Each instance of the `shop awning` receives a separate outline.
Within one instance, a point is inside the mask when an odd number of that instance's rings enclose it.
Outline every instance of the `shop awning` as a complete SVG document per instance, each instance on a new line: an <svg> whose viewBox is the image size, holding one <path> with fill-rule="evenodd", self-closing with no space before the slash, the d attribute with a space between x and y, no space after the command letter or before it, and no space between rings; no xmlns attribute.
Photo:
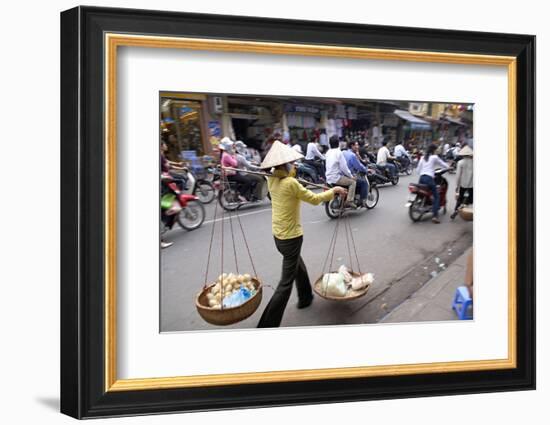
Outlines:
<svg viewBox="0 0 550 425"><path fill-rule="evenodd" d="M430 130L431 126L429 122L421 119L404 110L396 109L393 113L400 118L409 122L412 129L423 130Z"/></svg>
<svg viewBox="0 0 550 425"><path fill-rule="evenodd" d="M449 123L462 126L466 126L466 124L459 119L457 119L450 117L444 117L444 120L449 122Z"/></svg>

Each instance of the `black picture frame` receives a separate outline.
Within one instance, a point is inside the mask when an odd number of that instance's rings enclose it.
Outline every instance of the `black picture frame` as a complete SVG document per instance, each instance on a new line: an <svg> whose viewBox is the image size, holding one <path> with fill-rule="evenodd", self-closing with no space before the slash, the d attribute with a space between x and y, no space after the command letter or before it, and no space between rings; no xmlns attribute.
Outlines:
<svg viewBox="0 0 550 425"><path fill-rule="evenodd" d="M77 7L61 13L61 320L61 412L76 418L85 418L253 407L306 404L535 389L535 37L530 35L491 33L320 22L123 9ZM517 367L512 369L288 382L132 391L105 392L105 292L103 284L105 276L104 194L105 156L102 140L104 136L104 36L105 32L290 43L473 54L514 56L517 61L517 192L517 336L516 341Z"/></svg>

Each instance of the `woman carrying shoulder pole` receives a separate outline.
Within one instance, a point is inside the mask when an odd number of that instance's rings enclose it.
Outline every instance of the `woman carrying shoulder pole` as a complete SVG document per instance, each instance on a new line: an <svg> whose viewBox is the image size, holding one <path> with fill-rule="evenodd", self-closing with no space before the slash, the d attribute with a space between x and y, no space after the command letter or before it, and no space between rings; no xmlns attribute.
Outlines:
<svg viewBox="0 0 550 425"><path fill-rule="evenodd" d="M287 304L291 294L293 283L296 283L298 294L298 308L304 308L309 306L313 299L313 293L307 270L301 255L301 250L303 239L303 231L300 218L300 202L304 201L314 205L333 199L335 194L346 195L346 190L340 186L318 194L312 192L303 187L294 177L296 172L293 162L304 157L297 151L275 140L260 167L267 170L273 169L272 176L268 177L268 186L272 202L272 231L276 247L283 257L282 274L278 285L271 299L266 307L258 324L258 328L273 327L279 327Z"/></svg>
<svg viewBox="0 0 550 425"><path fill-rule="evenodd" d="M454 219L458 213L459 207L464 203L473 204L473 150L467 145L458 152L458 156L462 158L458 163L457 167L456 188L457 200L454 211L451 215L451 219Z"/></svg>

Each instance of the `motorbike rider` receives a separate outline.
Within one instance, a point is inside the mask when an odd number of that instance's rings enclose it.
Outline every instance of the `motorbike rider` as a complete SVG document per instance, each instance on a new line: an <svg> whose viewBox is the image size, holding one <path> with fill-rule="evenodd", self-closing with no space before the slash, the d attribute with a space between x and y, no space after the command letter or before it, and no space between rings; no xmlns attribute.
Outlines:
<svg viewBox="0 0 550 425"><path fill-rule="evenodd" d="M452 151L452 158L450 158L458 162L459 156L459 152L462 147L460 143L458 142L457 142L451 151Z"/></svg>
<svg viewBox="0 0 550 425"><path fill-rule="evenodd" d="M253 164L248 161L245 156L247 148L247 144L239 140L235 142L234 146L236 150L236 157L238 164L238 168L245 170L256 171L261 171L260 167ZM237 173L248 178L252 181L252 186L251 190L252 196L252 200L256 200L259 199L259 191L264 181L264 177L257 175L252 174L248 174L244 172L239 172Z"/></svg>
<svg viewBox="0 0 550 425"><path fill-rule="evenodd" d="M234 168L238 168L238 161L234 154L234 142L227 137L224 137L220 143L219 147L221 152L221 158L220 163L228 180L237 183L241 185L241 193L240 195L241 201L245 202L249 199L252 185L252 181L248 176L244 176L236 172L237 171L227 169L227 167Z"/></svg>
<svg viewBox="0 0 550 425"><path fill-rule="evenodd" d="M160 153L160 157L161 173L167 173L180 183L181 190L186 190L188 178L186 172L188 171L183 162L179 162L171 161L167 159L165 154L168 150L168 147L165 141L161 141Z"/></svg>
<svg viewBox="0 0 550 425"><path fill-rule="evenodd" d="M326 129L322 128L320 131L319 139L319 143L321 150L324 155L329 149L329 143L328 136L326 132Z"/></svg>
<svg viewBox="0 0 550 425"><path fill-rule="evenodd" d="M160 241L161 249L167 248L173 245L173 242L166 242L163 235L166 230L172 229L176 221L176 216L179 211L177 201L173 201L171 208L163 208L161 200L161 232ZM168 185L169 182L175 181L175 178L167 171L165 169L161 162L162 171L160 176L161 188L161 197L168 193L172 192Z"/></svg>
<svg viewBox="0 0 550 425"><path fill-rule="evenodd" d="M358 156L359 146L357 141L350 141L347 145L347 149L343 150L342 152L346 160L349 169L354 176L356 176L357 185L357 189L359 190L361 206L365 206L366 201L369 191L369 183L366 178L362 178L357 174L362 173L367 174L367 170L365 166L359 161Z"/></svg>
<svg viewBox="0 0 550 425"><path fill-rule="evenodd" d="M364 142L359 144L359 150L358 152L360 161L366 166L370 164L375 164L376 160L376 159L373 154L369 151L370 144L366 141Z"/></svg>
<svg viewBox="0 0 550 425"><path fill-rule="evenodd" d="M457 167L456 188L457 200L454 211L449 218L454 219L458 213L458 209L465 202L466 192L468 195L467 204L473 204L473 150L467 145L461 149L458 154L462 158L458 163Z"/></svg>
<svg viewBox="0 0 550 425"><path fill-rule="evenodd" d="M295 281L298 294L298 308L306 308L313 302L313 292L305 264L300 254L303 241L303 230L300 218L300 212L301 200L315 205L332 200L335 194L345 195L346 191L341 186L316 194L303 187L294 177L296 171L293 162L303 157L290 147L279 141L275 141L261 165L261 169L273 169L272 176L268 177L268 185L272 200L272 232L277 249L283 257L282 268L282 274L276 289L265 309L258 324L258 328L279 327Z"/></svg>
<svg viewBox="0 0 550 425"><path fill-rule="evenodd" d="M420 177L419 184L423 184L429 187L433 195L432 210L433 215L432 220L433 223L441 223L438 217L440 204L439 193L434 179L435 175L435 168L448 168L447 164L437 155L435 153L438 147L434 144L431 144L427 149L425 154L419 161L416 170Z"/></svg>
<svg viewBox="0 0 550 425"><path fill-rule="evenodd" d="M382 144L378 151L376 163L378 167L384 169L390 174L393 179L397 174L397 170L396 166L388 161L396 159L391 155L389 150L387 146L387 141L383 139Z"/></svg>
<svg viewBox="0 0 550 425"><path fill-rule="evenodd" d="M445 142L444 146L443 144L442 153L443 157L446 158L448 153L450 149L450 144L447 142Z"/></svg>
<svg viewBox="0 0 550 425"><path fill-rule="evenodd" d="M309 142L307 146L306 154L305 156L304 163L308 164L315 168L319 177L320 175L322 179L325 180L325 169L322 161L325 161L325 156L320 152L314 139L312 138Z"/></svg>
<svg viewBox="0 0 550 425"><path fill-rule="evenodd" d="M410 159L409 155L405 149L403 145L403 142L400 142L399 144L395 146L394 151L394 155L397 161L399 161L403 167L404 168L406 169L409 165L410 163Z"/></svg>
<svg viewBox="0 0 550 425"><path fill-rule="evenodd" d="M326 177L327 183L334 185L346 186L348 190L347 200L346 204L352 207L356 207L354 202L356 186L356 180L353 176L348 167L347 162L340 148L340 142L337 135L332 135L329 140L330 148L326 154Z"/></svg>
<svg viewBox="0 0 550 425"><path fill-rule="evenodd" d="M301 155L303 155L302 148L301 146L295 138L293 138L290 140L290 144L293 149L298 153Z"/></svg>

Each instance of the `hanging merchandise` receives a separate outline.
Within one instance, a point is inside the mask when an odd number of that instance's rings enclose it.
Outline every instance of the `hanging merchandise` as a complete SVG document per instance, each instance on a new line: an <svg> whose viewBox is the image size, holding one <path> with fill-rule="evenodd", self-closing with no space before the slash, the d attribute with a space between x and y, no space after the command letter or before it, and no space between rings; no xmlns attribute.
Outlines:
<svg viewBox="0 0 550 425"><path fill-rule="evenodd" d="M327 135L329 138L334 135L337 134L338 130L336 126L336 121L332 118L327 120L327 124L326 131Z"/></svg>
<svg viewBox="0 0 550 425"><path fill-rule="evenodd" d="M238 212L229 211L229 220L233 253L236 273L224 271L224 232L225 212L222 208L221 225L221 253L220 257L221 265L221 273L215 282L208 283L208 279L217 215L218 203L216 203L212 230L207 260L207 264L204 281L204 286L195 298L195 304L198 312L205 321L211 324L223 326L239 322L251 316L260 305L262 297L262 283L258 277L242 224ZM252 267L253 275L246 273L240 274L233 221L233 214L235 214L249 258ZM225 186L229 183L224 173L221 180L221 188L222 194Z"/></svg>
<svg viewBox="0 0 550 425"><path fill-rule="evenodd" d="M344 136L343 135L342 128L343 130L344 124L344 120L342 119L337 119L335 120L336 130L336 134L340 137Z"/></svg>
<svg viewBox="0 0 550 425"><path fill-rule="evenodd" d="M315 117L310 115L294 114L286 114L286 118L288 127L300 128L309 129L315 128L316 122Z"/></svg>
<svg viewBox="0 0 550 425"><path fill-rule="evenodd" d="M329 246L328 252L323 265L322 272L328 271L316 280L313 286L313 290L321 297L329 300L342 301L349 301L365 296L374 281L374 275L371 273L362 274L351 226L348 219L343 219L342 219L343 208L338 217L332 237ZM342 265L335 271L333 271L333 261L340 224L341 220L344 220L344 229L349 259L349 269L346 265ZM353 265L352 248L356 258L357 272L353 271Z"/></svg>
<svg viewBox="0 0 550 425"><path fill-rule="evenodd" d="M346 109L345 105L341 104L337 104L339 105L336 105L336 110L335 114L337 118L345 118L346 116Z"/></svg>
<svg viewBox="0 0 550 425"><path fill-rule="evenodd" d="M316 121L314 116L304 116L303 119L303 127L306 128L311 129L315 127Z"/></svg>

